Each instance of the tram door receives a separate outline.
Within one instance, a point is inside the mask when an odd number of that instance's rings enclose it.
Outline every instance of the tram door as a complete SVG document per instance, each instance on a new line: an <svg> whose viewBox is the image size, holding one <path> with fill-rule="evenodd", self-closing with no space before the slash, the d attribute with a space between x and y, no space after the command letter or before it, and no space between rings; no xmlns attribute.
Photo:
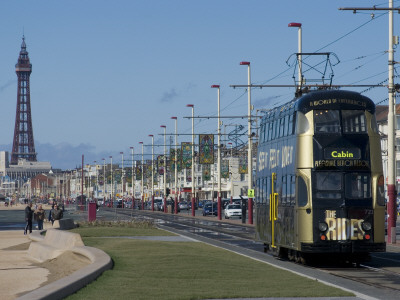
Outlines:
<svg viewBox="0 0 400 300"><path fill-rule="evenodd" d="M271 190L270 199L269 216L269 220L271 224L271 246L272 248L276 248L275 241L275 224L277 220L278 212L278 193L275 192L276 182L276 177L277 179L276 173L272 173L271 180Z"/></svg>

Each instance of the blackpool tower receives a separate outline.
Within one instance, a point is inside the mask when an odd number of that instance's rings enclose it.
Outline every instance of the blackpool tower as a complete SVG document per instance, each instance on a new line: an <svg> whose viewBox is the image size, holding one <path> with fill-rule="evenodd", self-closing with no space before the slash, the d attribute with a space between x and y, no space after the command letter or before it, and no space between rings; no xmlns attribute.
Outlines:
<svg viewBox="0 0 400 300"><path fill-rule="evenodd" d="M30 75L32 71L32 66L29 59L28 53L26 49L25 39L23 35L21 49L16 67L16 72L18 79L17 101L15 125L13 141L13 146L11 156L11 165L14 165L18 164L18 159L24 159L35 162L37 161L34 143L31 114L30 93Z"/></svg>

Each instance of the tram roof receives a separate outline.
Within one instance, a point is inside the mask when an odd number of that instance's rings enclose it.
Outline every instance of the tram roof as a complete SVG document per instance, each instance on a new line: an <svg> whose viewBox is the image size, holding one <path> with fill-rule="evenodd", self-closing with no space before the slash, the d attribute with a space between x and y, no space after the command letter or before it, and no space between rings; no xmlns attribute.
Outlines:
<svg viewBox="0 0 400 300"><path fill-rule="evenodd" d="M356 92L344 90L318 90L316 91L311 91L280 106L272 109L267 112L265 118L275 117L276 119L280 115L292 114L295 111L299 111L306 113L309 111L317 109L351 109L355 110L360 109L369 111L371 113L375 113L375 104L371 99Z"/></svg>

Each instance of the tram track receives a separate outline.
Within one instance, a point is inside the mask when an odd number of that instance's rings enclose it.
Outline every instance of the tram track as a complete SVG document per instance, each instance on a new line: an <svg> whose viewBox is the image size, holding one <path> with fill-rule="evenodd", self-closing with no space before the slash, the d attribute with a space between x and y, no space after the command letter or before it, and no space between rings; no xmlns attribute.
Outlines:
<svg viewBox="0 0 400 300"><path fill-rule="evenodd" d="M160 213L156 213L148 211L130 211L125 212L120 211L117 213L154 220L154 223L162 228L198 239L206 242L215 241L214 245L220 246L239 253L243 253L256 259L265 258L269 263L279 265L283 264L301 274L312 274L307 276L318 278L318 275L311 275L315 272L322 272L343 280L348 283L348 288L352 289L356 283L360 283L360 293L365 293L365 290L371 290L369 294L376 294L372 297L379 299L400 299L400 250L395 249L391 252L371 254L371 262L365 263L357 267L351 264L343 265L303 265L292 262L280 260L268 253L263 253L263 244L254 240L254 228L249 226L242 225L231 222L223 222L202 217L189 217L182 214L178 215Z"/></svg>

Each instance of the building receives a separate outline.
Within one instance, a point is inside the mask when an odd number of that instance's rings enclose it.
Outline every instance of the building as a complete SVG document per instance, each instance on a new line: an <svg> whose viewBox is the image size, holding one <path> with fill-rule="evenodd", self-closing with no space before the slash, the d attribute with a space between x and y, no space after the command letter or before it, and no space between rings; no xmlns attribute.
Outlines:
<svg viewBox="0 0 400 300"><path fill-rule="evenodd" d="M383 170L386 181L387 184L388 180L387 174L388 166L388 106L378 105L376 107L376 116L378 127L379 132L381 136L381 144L382 156ZM395 124L395 150L396 156L395 158L396 162L395 166L396 190L400 192L400 104L397 104L395 113L396 117ZM387 192L384 194L387 195Z"/></svg>

